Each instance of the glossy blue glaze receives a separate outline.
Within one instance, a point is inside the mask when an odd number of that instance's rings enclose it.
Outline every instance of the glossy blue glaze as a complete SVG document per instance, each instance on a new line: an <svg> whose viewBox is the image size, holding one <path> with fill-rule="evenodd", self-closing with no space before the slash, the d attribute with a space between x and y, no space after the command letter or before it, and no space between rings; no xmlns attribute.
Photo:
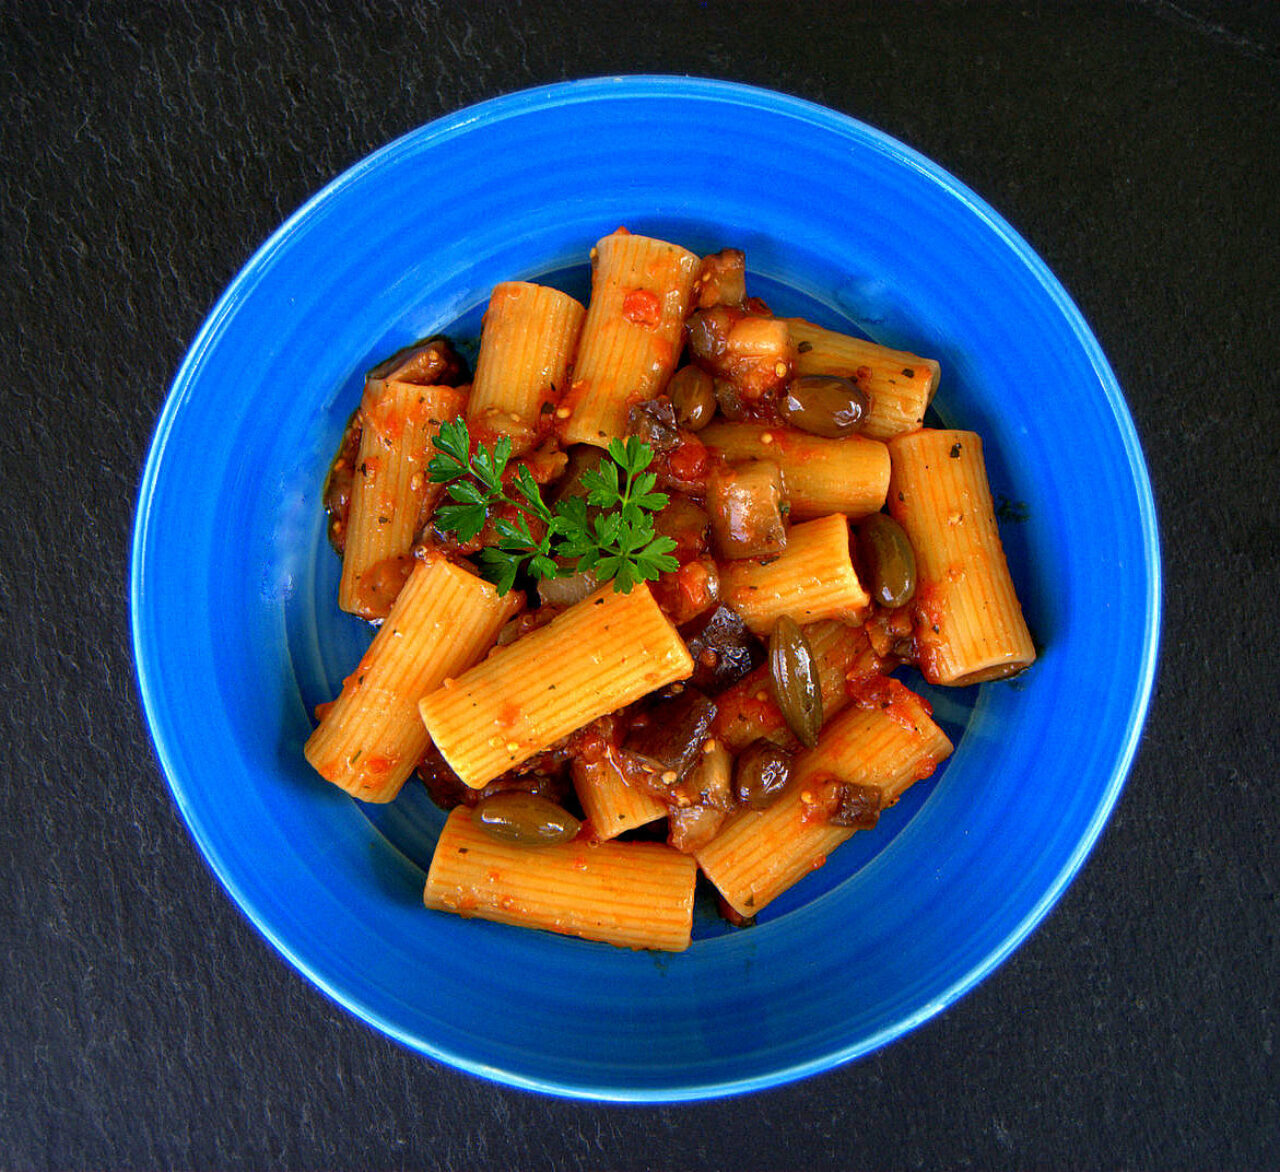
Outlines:
<svg viewBox="0 0 1280 1172"><path fill-rule="evenodd" d="M1093 845L1117 797L1136 746L1155 671L1160 599L1159 557L1149 481L1129 414L1101 351L1068 296L1027 245L988 206L934 164L873 129L827 110L770 92L677 77L590 80L519 93L460 112L402 138L357 165L304 206L261 248L217 304L179 371L157 429L139 500L132 565L133 632L141 691L160 757L183 815L214 870L255 925L311 980L362 1018L418 1050L487 1078L556 1094L618 1100L676 1100L735 1093L785 1082L859 1056L929 1018L992 970L1050 909ZM761 916L757 928L730 932L703 906L687 953L657 956L429 913L419 899L440 815L414 784L389 808L363 808L312 774L300 756L313 704L334 694L369 638L334 602L338 565L324 543L320 486L366 368L411 339L449 327L474 336L490 287L502 279L546 277L585 293L584 257L594 241L620 224L701 250L744 247L753 283L779 310L802 312L943 361L939 417L983 434L994 492L1025 504L1028 520L1003 527L1014 577L1043 655L1018 681L931 695L958 751L942 770Z"/></svg>

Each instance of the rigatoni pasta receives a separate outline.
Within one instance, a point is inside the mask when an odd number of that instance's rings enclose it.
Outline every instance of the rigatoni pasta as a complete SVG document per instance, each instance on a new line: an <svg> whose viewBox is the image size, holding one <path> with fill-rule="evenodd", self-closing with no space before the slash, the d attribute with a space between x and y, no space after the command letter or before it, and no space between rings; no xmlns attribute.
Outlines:
<svg viewBox="0 0 1280 1172"><path fill-rule="evenodd" d="M853 336L822 328L800 318L790 318L788 323L797 352L796 367L798 375L829 374L851 378L867 391L871 399L871 413L862 433L869 438L884 440L920 428L940 379L940 364L935 360L896 350Z"/></svg>
<svg viewBox="0 0 1280 1172"><path fill-rule="evenodd" d="M572 382L557 411L564 442L604 446L613 438L626 435L630 408L659 394L674 371L681 347L684 324L700 262L698 257L682 247L648 237L621 232L603 238L596 244L591 297L576 356Z"/></svg>
<svg viewBox="0 0 1280 1172"><path fill-rule="evenodd" d="M766 811L743 811L697 854L699 866L738 915L750 918L806 874L824 863L827 856L854 833L855 828L832 823L825 815L820 786L835 781L868 792L864 800L873 815L895 803L912 783L928 776L953 751L950 741L931 719L926 704L898 684L901 693L893 698L894 710L877 705L851 708L824 728L817 747L799 754L788 791Z"/></svg>
<svg viewBox="0 0 1280 1172"><path fill-rule="evenodd" d="M341 608L371 620L386 617L404 579L407 563L393 564L407 555L441 491L427 476L432 440L442 421L456 418L466 402L465 391L445 386L421 386L407 382L369 379L360 404L363 429L355 469L338 602Z"/></svg>
<svg viewBox="0 0 1280 1172"><path fill-rule="evenodd" d="M424 893L426 907L526 927L533 927L626 947L682 951L690 944L696 871L693 858L656 842L631 844L570 842L533 848L495 841L479 828L466 806L452 811L434 852Z"/></svg>
<svg viewBox="0 0 1280 1172"><path fill-rule="evenodd" d="M378 803L393 800L428 747L428 736L418 712L419 701L447 678L472 665L490 649L501 626L518 610L517 596L499 597L493 585L439 557L417 563L377 636L305 744L304 755L319 774L361 800Z"/></svg>
<svg viewBox="0 0 1280 1172"><path fill-rule="evenodd" d="M974 432L924 429L889 443L894 467L891 483L890 512L908 534L916 555L919 579L913 609L920 668L929 682L960 686L1013 675L1033 662L1036 652L1011 579L997 528L980 437Z"/></svg>
<svg viewBox="0 0 1280 1172"><path fill-rule="evenodd" d="M598 717L614 711L663 686L688 677L694 668L687 648L644 584L625 595L606 585L559 615L551 624L528 635L425 697L420 704L422 718L438 749L464 783L476 789Z"/></svg>
<svg viewBox="0 0 1280 1172"><path fill-rule="evenodd" d="M792 526L785 551L775 557L731 562L722 571L722 595L755 633L767 636L779 616L788 615L804 624L826 618L857 619L870 601L859 581L850 556L848 523L844 515L834 515Z"/></svg>
<svg viewBox="0 0 1280 1172"><path fill-rule="evenodd" d="M630 782L623 772L615 751L606 751L589 759L579 755L571 764L573 786L587 819L591 836L601 842L667 817L667 805Z"/></svg>
<svg viewBox="0 0 1280 1172"><path fill-rule="evenodd" d="M917 666L931 685L964 685L1018 671L1035 657L996 530L979 437L922 427L939 375L938 362L775 314L747 293L744 255L730 248L702 260L677 244L618 231L597 242L589 306L549 287L512 280L491 291L473 386L417 386L467 380L465 361L438 335L374 367L325 489L332 541L344 560L339 604L383 625L303 748L318 773L364 801L392 801L414 770L447 817L430 862L423 898L427 908L632 947L679 951L690 945L697 876L704 876L731 922L752 918L936 769L953 750L925 700L891 675L899 665Z"/></svg>
<svg viewBox="0 0 1280 1172"><path fill-rule="evenodd" d="M698 437L712 452L721 454L728 460L772 460L779 465L787 486L792 520L800 521L841 513L853 520L884 508L891 469L888 451L884 444L857 434L842 438L815 436L790 427L762 424L718 422L706 427Z"/></svg>
<svg viewBox="0 0 1280 1172"><path fill-rule="evenodd" d="M505 282L494 288L486 311L474 382L467 412L469 420L483 432L511 434L519 451L531 446L544 415L551 412L565 386L586 311L578 301L554 288L525 282Z"/></svg>

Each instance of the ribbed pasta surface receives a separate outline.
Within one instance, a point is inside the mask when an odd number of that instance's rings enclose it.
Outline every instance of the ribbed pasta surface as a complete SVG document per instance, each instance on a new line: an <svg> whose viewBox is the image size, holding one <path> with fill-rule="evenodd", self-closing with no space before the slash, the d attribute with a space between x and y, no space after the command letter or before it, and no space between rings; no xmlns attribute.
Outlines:
<svg viewBox="0 0 1280 1172"><path fill-rule="evenodd" d="M519 926L533 927L626 947L681 951L690 943L696 866L692 858L662 844L605 842L594 845L579 841L536 848L494 841L473 819L470 809L460 806L451 813L439 839L429 871L423 899L427 907Z"/></svg>
<svg viewBox="0 0 1280 1172"><path fill-rule="evenodd" d="M848 705L849 697L845 682L849 671L869 649L864 631L836 621L825 620L806 626L803 630L812 652L823 701L824 721L828 722Z"/></svg>
<svg viewBox="0 0 1280 1172"><path fill-rule="evenodd" d="M793 746L799 743L787 726L772 694L768 664L764 664L722 693L719 700L721 715L715 725L717 736L734 753L740 752L758 738L781 745ZM846 674L869 649L863 630L833 620L825 620L802 627L813 655L823 702L823 719L828 721L847 705Z"/></svg>
<svg viewBox="0 0 1280 1172"><path fill-rule="evenodd" d="M666 806L651 795L629 784L618 769L612 753L598 759L586 760L576 757L572 764L572 777L574 788L596 838L604 841L635 828L667 816Z"/></svg>
<svg viewBox="0 0 1280 1172"><path fill-rule="evenodd" d="M694 667L685 644L642 582L628 594L616 593L611 582L536 631L502 649L455 680L447 682L421 702L421 714L437 747L466 784L477 788L594 719L619 708L664 685L690 676Z"/></svg>
<svg viewBox="0 0 1280 1172"><path fill-rule="evenodd" d="M851 837L853 830L820 822L807 822L798 792L790 788L774 805L763 811L749 811L735 816L711 842L695 853L699 866L730 906L745 918L753 916L812 871L824 865L829 854Z"/></svg>
<svg viewBox="0 0 1280 1172"><path fill-rule="evenodd" d="M544 408L551 409L564 388L586 311L578 301L557 289L524 282L505 282L494 287L485 315L472 392L468 406L468 421L487 425L489 429L531 442Z"/></svg>
<svg viewBox="0 0 1280 1172"><path fill-rule="evenodd" d="M443 487L429 482L426 469L433 453L431 442L443 422L457 417L466 404L466 392L450 387L426 387L394 381L368 380L362 400L363 429L354 478L339 594L340 608L367 618L385 618L394 595L379 587L378 565L409 551L429 509Z"/></svg>
<svg viewBox="0 0 1280 1172"><path fill-rule="evenodd" d="M342 692L304 745L305 757L320 774L364 802L392 801L426 749L429 739L417 703L449 676L460 673L481 658L493 643L499 629L516 610L517 594L499 598L494 586L440 558L416 565L390 613L360 663L344 683Z"/></svg>
<svg viewBox="0 0 1280 1172"><path fill-rule="evenodd" d="M924 770L928 772L953 752L951 742L932 719L923 701L901 685L888 685L889 708L877 705L848 707L825 726L817 746L798 755L793 780L801 794L807 785L828 776L880 790L883 808L895 803Z"/></svg>
<svg viewBox="0 0 1280 1172"><path fill-rule="evenodd" d="M888 508L910 539L916 555L918 584L912 608L920 670L934 684L965 685L1012 674L1035 660L1035 650L1011 578L997 528L980 437L974 432L926 429L892 440L889 445L893 465Z"/></svg>
<svg viewBox="0 0 1280 1172"><path fill-rule="evenodd" d="M768 459L776 462L782 471L793 520L807 520L839 512L855 520L880 510L885 502L890 472L889 452L883 443L857 435L841 438L818 437L793 428L744 423L714 422L699 433L699 440L729 460Z"/></svg>
<svg viewBox="0 0 1280 1172"><path fill-rule="evenodd" d="M796 375L831 374L854 379L871 397L871 411L862 434L870 438L884 440L920 427L939 380L940 366L937 361L822 328L798 318L787 319L793 342L797 347Z"/></svg>
<svg viewBox="0 0 1280 1172"><path fill-rule="evenodd" d="M683 341L683 326L700 261L696 255L676 245L648 237L616 232L597 243L591 297L582 331L569 390L558 409L564 442L606 446L611 438L626 436L629 407L659 394L673 373Z"/></svg>
<svg viewBox="0 0 1280 1172"><path fill-rule="evenodd" d="M827 780L841 780L882 790L882 805L891 805L912 783L951 753L952 745L919 705L900 698L891 714L878 707L848 709L825 725L816 748L798 754L790 787L774 805L765 810L737 815L710 843L695 854L700 867L730 905L742 916L752 916L806 875L824 864L828 855L855 832L820 820L806 821L804 796L810 787Z"/></svg>
<svg viewBox="0 0 1280 1172"><path fill-rule="evenodd" d="M836 514L791 526L785 551L771 559L743 559L723 563L721 577L722 599L735 609L754 633L766 636L780 616L789 615L801 625L826 618L855 619L870 600L858 579L850 557L848 521L843 515Z"/></svg>

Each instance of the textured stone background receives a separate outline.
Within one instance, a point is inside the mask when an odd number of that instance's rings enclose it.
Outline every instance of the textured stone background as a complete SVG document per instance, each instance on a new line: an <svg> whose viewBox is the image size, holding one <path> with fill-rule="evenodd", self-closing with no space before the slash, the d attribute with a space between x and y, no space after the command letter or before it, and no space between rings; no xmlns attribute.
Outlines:
<svg viewBox="0 0 1280 1172"><path fill-rule="evenodd" d="M960 4L286 4L254 4L89 4L61 9L6 3L0 16L1 407L0 607L5 647L0 725L0 1166L7 1168L439 1168L1280 1167L1277 1048L1277 682L1273 643L1280 529L1277 520L1280 7L1270 3ZM1099 847L1050 918L998 972L948 1012L883 1052L822 1078L734 1102L666 1109L618 1109L556 1102L490 1086L420 1059L360 1024L303 980L250 928L204 867L170 800L141 719L130 659L126 573L133 504L152 425L182 354L222 288L282 218L361 155L435 116L512 89L578 76L640 71L705 74L779 88L856 115L934 158L994 204L1047 260L1086 313L1125 388L1153 470L1166 560L1166 618L1159 688L1131 782Z"/></svg>

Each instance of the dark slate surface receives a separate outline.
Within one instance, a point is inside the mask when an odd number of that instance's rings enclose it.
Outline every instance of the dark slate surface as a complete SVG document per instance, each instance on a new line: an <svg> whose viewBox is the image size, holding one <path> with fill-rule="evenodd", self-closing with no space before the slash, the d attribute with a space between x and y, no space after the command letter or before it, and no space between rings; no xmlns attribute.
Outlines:
<svg viewBox="0 0 1280 1172"><path fill-rule="evenodd" d="M0 850L0 1166L7 1168L423 1168L1280 1167L1277 1049L1276 632L1278 399L1280 6L1264 3L808 5L736 4L286 5L94 5L54 12L8 3L0 20L3 407L0 596L4 625ZM1039 931L996 974L951 1010L884 1052L819 1079L735 1102L665 1109L620 1109L552 1101L493 1087L422 1060L359 1024L294 973L248 925L205 869L170 800L141 719L131 666L125 570L133 503L151 428L183 351L224 285L270 231L307 196L371 149L440 113L516 88L577 76L639 71L690 72L771 86L848 111L930 155L991 201L1041 253L1083 307L1126 390L1153 470L1166 560L1167 606L1160 684L1136 766L1114 819L1077 882Z"/></svg>

